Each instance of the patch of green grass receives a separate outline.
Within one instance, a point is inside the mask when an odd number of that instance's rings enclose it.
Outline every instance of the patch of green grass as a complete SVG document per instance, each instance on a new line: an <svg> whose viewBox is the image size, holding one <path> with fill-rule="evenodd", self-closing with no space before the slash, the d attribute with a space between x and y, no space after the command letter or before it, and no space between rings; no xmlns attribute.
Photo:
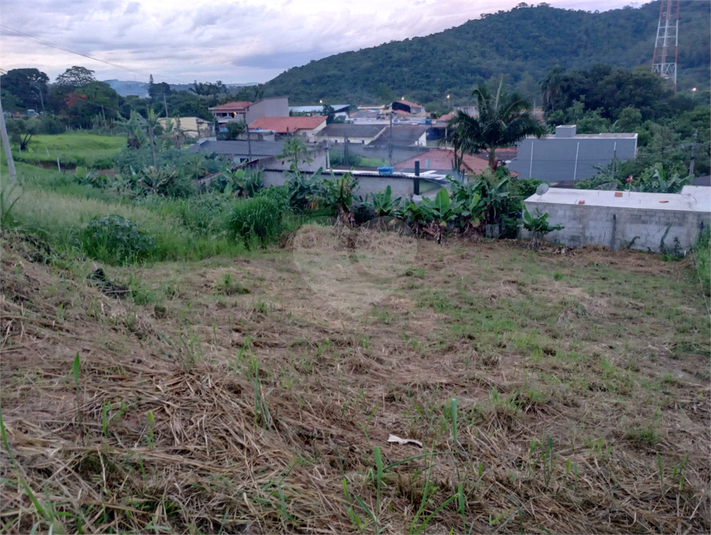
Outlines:
<svg viewBox="0 0 711 535"><path fill-rule="evenodd" d="M694 262L696 269L696 275L698 276L702 290L706 296L711 296L711 229L707 228L699 240L694 249L693 256Z"/></svg>
<svg viewBox="0 0 711 535"><path fill-rule="evenodd" d="M106 216L115 214L138 224L155 241L156 246L148 260L195 260L227 254L234 255L245 252L244 244L227 236L207 236L182 225L180 221L162 217L147 209L131 205L108 202L103 200L80 198L49 191L25 189L13 210L17 226L22 230L39 236L48 241L52 247L67 251L76 251L80 249L78 237L85 224L96 216Z"/></svg>
<svg viewBox="0 0 711 535"><path fill-rule="evenodd" d="M626 433L625 438L636 445L642 447L652 447L660 441L660 437L652 426L646 426L644 427L633 427Z"/></svg>
<svg viewBox="0 0 711 535"><path fill-rule="evenodd" d="M361 157L359 165L361 167L379 167L388 165L387 161L381 158L377 158Z"/></svg>
<svg viewBox="0 0 711 535"><path fill-rule="evenodd" d="M90 167L107 168L113 166L112 157L127 145L125 135L110 136L87 133L81 133L69 133L58 135L38 135L33 137L28 150L22 152L12 151L16 160L31 163L56 163L58 158L63 167L85 166Z"/></svg>

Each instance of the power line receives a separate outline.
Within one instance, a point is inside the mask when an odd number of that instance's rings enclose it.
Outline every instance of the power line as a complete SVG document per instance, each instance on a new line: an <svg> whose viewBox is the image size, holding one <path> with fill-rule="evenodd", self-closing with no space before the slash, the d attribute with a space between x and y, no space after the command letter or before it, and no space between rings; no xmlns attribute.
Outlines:
<svg viewBox="0 0 711 535"><path fill-rule="evenodd" d="M41 39L26 33L7 26L2 24L0 24L1 29L15 33L19 37L35 41L48 47L53 48L79 56L111 66L125 71L144 76L150 76L151 73L130 69L123 66L82 53L55 44ZM161 75L155 75L158 77L168 81L179 84L184 84L184 82L166 77Z"/></svg>

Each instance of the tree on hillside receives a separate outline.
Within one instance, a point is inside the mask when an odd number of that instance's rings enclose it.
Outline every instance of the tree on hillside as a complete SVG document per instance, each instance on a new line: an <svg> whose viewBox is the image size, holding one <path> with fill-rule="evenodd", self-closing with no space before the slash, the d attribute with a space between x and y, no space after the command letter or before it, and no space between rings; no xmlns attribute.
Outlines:
<svg viewBox="0 0 711 535"><path fill-rule="evenodd" d="M547 112L558 109L561 109L561 102L563 90L565 68L557 66L549 70L547 77L541 82L541 87L543 98L544 110Z"/></svg>
<svg viewBox="0 0 711 535"><path fill-rule="evenodd" d="M326 104L323 106L322 115L323 115L327 117L327 124L332 124L335 120L336 117L335 110L332 106Z"/></svg>
<svg viewBox="0 0 711 535"><path fill-rule="evenodd" d="M18 107L24 109L37 109L44 111L44 105L47 94L47 89L49 81L49 77L44 73L35 68L26 68L22 69L13 69L0 76L0 85L3 91L11 94L15 97Z"/></svg>
<svg viewBox="0 0 711 535"><path fill-rule="evenodd" d="M487 151L489 165L493 170L496 166L496 148L512 145L530 135L541 136L544 132L542 126L531 114L531 103L524 99L516 92L508 93L503 91L503 79L501 79L496 94L492 95L488 87L484 84L480 84L472 93L478 103L479 117L471 117L465 114L459 114L452 119L455 131L459 132L465 137L460 141L462 149L468 152L483 150Z"/></svg>
<svg viewBox="0 0 711 535"><path fill-rule="evenodd" d="M164 96L167 97L171 92L170 85L164 81L159 83L154 83L150 85L148 90L150 98L154 100L162 100Z"/></svg>
<svg viewBox="0 0 711 535"><path fill-rule="evenodd" d="M219 79L216 83L199 83L195 80L193 86L188 89L200 97L212 97L208 99L213 105L217 105L218 96L226 92L227 88Z"/></svg>
<svg viewBox="0 0 711 535"><path fill-rule="evenodd" d="M55 83L60 86L65 86L73 88L80 88L92 82L96 82L93 71L80 66L73 66L57 77Z"/></svg>

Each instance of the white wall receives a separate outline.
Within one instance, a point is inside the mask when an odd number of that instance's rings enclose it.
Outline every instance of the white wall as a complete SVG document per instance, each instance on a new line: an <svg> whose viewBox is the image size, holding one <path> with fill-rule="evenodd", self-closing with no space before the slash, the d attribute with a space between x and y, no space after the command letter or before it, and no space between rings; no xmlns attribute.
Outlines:
<svg viewBox="0 0 711 535"><path fill-rule="evenodd" d="M548 222L552 225L562 224L564 229L548 234L546 240L576 247L588 244L599 244L615 249L624 249L628 248L647 251L660 252L662 238L666 248L673 248L677 239L682 250L689 250L696 242L701 233L711 222L711 213L705 212L664 210L571 204L563 204L534 201L529 198L524 203L530 213L535 216L535 211L549 214ZM524 232L524 238L529 236Z"/></svg>

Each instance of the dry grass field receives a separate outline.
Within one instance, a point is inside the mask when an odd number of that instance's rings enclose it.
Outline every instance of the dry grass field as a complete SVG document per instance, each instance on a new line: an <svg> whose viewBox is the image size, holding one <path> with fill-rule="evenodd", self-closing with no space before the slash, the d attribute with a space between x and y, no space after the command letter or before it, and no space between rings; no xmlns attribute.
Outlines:
<svg viewBox="0 0 711 535"><path fill-rule="evenodd" d="M105 268L108 278L131 289L126 300L105 296L87 278L97 265L54 255L15 234L3 235L0 304L3 444L0 471L0 533L54 532L113 533L708 533L711 529L709 498L711 443L709 309L690 261L668 262L655 255L598 248L532 251L517 242L449 242L445 245L362 229L347 235L332 228L305 226L278 248L237 258L220 257L194 263L161 263L143 268ZM420 441L422 446L387 442L390 435Z"/></svg>

